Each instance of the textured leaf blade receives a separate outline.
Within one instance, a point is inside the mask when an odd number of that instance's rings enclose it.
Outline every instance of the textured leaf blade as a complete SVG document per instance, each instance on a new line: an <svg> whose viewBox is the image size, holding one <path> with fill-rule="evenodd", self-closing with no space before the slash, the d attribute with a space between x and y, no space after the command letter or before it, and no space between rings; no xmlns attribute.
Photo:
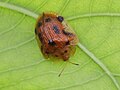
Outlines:
<svg viewBox="0 0 120 90"><path fill-rule="evenodd" d="M104 90L117 90L119 87L119 58L120 60L119 53L119 49L120 45L119 40L120 39L119 34L120 34L119 27L119 7L120 1L118 0L112 1L106 0L80 0L82 1L76 0L75 1L69 0L52 0L50 1L46 0L42 0L38 2L38 0L33 1L31 0L29 2L26 0L1 0L0 9L0 55L0 89L3 90L20 90L37 90L37 89L41 90L46 89L50 90L59 89L64 90L62 89L75 90ZM87 47L89 51L93 53L98 60L109 70L109 71L115 80L111 79L111 78L99 64L100 63L95 63L93 59L88 56L90 55L85 54L84 49L83 51L78 47L74 57L71 57L70 61L79 63L81 65L78 67L68 64L63 74L59 79L58 75L64 64L63 61L48 61L44 59L39 50L38 46L34 37L34 28L36 21L37 16L44 11L53 11L62 14L68 21L68 22L76 31L81 43L86 47ZM118 82L115 83L114 80Z"/></svg>

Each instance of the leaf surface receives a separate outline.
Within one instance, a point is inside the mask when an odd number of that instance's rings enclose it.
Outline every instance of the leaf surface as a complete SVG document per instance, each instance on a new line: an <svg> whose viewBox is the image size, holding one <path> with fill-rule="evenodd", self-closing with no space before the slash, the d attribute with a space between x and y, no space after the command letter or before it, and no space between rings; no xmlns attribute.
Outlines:
<svg viewBox="0 0 120 90"><path fill-rule="evenodd" d="M120 90L120 51L119 53L120 47L120 41L119 43L120 37L120 0L0 0L0 90ZM58 77L58 75L65 64L65 62L56 60L45 60L40 51L35 38L34 32L36 21L39 15L45 12L50 12L50 11L58 13L63 16L64 16L67 21L77 34L80 41L80 43L78 44L76 52L74 56L70 58L71 62L79 63L81 65L75 66L68 63L61 77Z"/></svg>

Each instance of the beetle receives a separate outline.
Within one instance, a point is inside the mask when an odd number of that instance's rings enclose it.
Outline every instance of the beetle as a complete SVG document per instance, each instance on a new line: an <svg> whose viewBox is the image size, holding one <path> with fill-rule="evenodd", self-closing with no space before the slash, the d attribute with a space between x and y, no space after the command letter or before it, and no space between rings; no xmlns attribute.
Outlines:
<svg viewBox="0 0 120 90"><path fill-rule="evenodd" d="M71 28L65 21L63 17L56 14L50 13L43 13L39 18L36 25L35 29L35 33L37 37L37 41L42 44L41 45L41 46L39 45L43 54L45 57L49 57L50 55L53 56L63 59L65 61L69 59L72 52L72 54L73 54L75 50L75 46L77 45L78 41L78 39L76 35L72 29Z"/></svg>
<svg viewBox="0 0 120 90"><path fill-rule="evenodd" d="M73 55L75 51L75 47L79 41L77 36L73 30L66 22L63 17L55 13L44 13L38 18L35 28L35 32L36 38L37 40L42 53L43 54L45 58L50 58L48 57L53 56L61 59L65 61L68 61L71 55ZM74 64L76 63L71 63ZM76 65L78 65L77 63Z"/></svg>

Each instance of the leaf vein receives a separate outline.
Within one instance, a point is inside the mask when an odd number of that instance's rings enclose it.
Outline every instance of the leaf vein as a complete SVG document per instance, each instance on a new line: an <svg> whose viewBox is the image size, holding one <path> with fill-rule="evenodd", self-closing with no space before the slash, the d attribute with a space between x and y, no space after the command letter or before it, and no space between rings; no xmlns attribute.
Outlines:
<svg viewBox="0 0 120 90"><path fill-rule="evenodd" d="M0 50L0 53L10 50L15 49L24 45L34 40L35 38L36 37L32 37L32 38L26 41L14 46L3 49Z"/></svg>
<svg viewBox="0 0 120 90"><path fill-rule="evenodd" d="M78 47L84 51L90 58L92 58L93 61L99 66L100 66L100 69L101 67L104 71L111 79L117 88L119 90L120 90L120 87L117 81L110 71L98 58L84 46L80 43L78 43Z"/></svg>
<svg viewBox="0 0 120 90"><path fill-rule="evenodd" d="M0 37L1 36L5 34L10 31L11 31L21 23L25 17L25 15L23 15L21 19L20 17L20 21L19 19L18 21L15 25L8 29L0 33Z"/></svg>
<svg viewBox="0 0 120 90"><path fill-rule="evenodd" d="M65 0L65 3L61 9L59 13L62 14L65 9L70 1L71 0L67 0L66 2Z"/></svg>
<svg viewBox="0 0 120 90"><path fill-rule="evenodd" d="M88 80L81 83L79 83L71 85L65 87L57 88L52 88L48 90L66 90L64 89L75 87L84 85L92 81L98 80L99 79L105 75L106 74L102 74L94 78L92 78ZM46 89L46 88L45 87L45 89Z"/></svg>

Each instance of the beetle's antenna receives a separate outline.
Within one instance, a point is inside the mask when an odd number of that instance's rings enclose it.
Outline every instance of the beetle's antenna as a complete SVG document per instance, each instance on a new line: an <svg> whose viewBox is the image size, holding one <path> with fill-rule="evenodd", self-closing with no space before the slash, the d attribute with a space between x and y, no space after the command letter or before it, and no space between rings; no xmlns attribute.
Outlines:
<svg viewBox="0 0 120 90"><path fill-rule="evenodd" d="M64 71L67 64L68 63L66 63L61 71L58 76L60 77L63 71Z"/></svg>
<svg viewBox="0 0 120 90"><path fill-rule="evenodd" d="M68 61L70 63L74 65L78 65L80 64Z"/></svg>
<svg viewBox="0 0 120 90"><path fill-rule="evenodd" d="M63 68L59 74L58 76L60 77L63 71L64 71L67 64L67 62L68 62L74 65L79 65L79 64L68 61L67 61Z"/></svg>

